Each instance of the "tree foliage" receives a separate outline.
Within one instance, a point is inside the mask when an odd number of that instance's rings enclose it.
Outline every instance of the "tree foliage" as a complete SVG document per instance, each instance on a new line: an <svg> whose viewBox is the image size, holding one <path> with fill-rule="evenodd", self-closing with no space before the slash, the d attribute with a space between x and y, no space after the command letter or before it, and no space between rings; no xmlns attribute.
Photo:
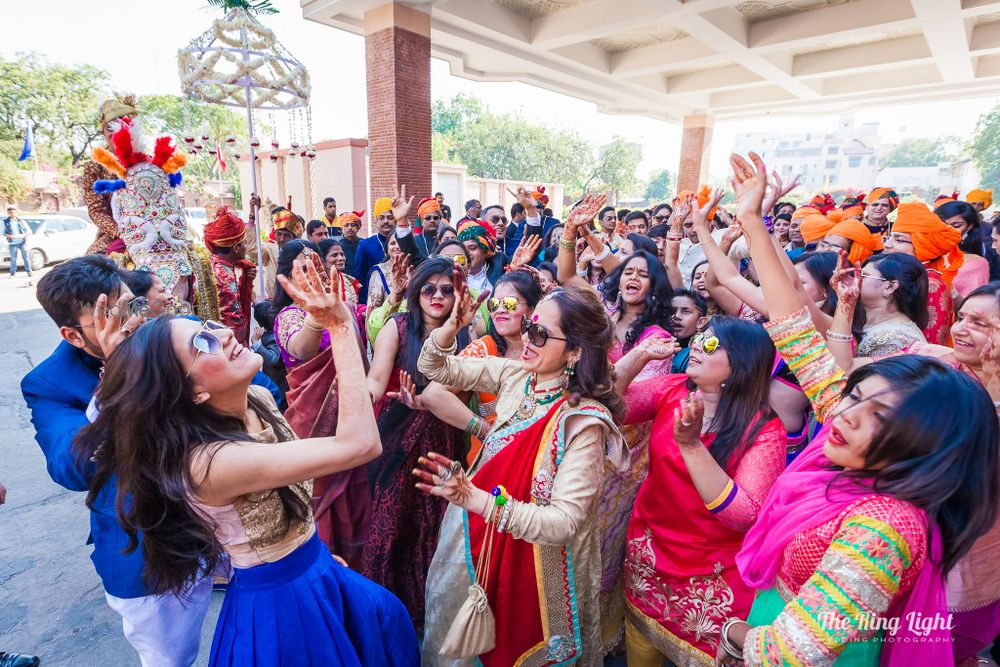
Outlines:
<svg viewBox="0 0 1000 667"><path fill-rule="evenodd" d="M0 97L0 139L22 139L29 120L33 123L36 144L46 144L65 156L58 166L66 166L88 156L95 142L101 136L98 124L98 107L110 81L110 75L105 71L89 65L76 65L70 66L48 63L36 53L18 53L13 60L0 58L0 87L4 92Z"/></svg>
<svg viewBox="0 0 1000 667"><path fill-rule="evenodd" d="M1000 103L978 119L971 143L968 149L980 174L982 187L990 188L996 191L1000 191Z"/></svg>
<svg viewBox="0 0 1000 667"><path fill-rule="evenodd" d="M598 154L598 159L587 181L584 185L585 191L589 186L597 185L603 189L614 191L616 200L620 195L630 193L637 185L636 170L642 156L641 145L626 141L623 137L615 135L610 143L600 147Z"/></svg>
<svg viewBox="0 0 1000 667"><path fill-rule="evenodd" d="M881 167L914 167L937 166L939 162L949 161L956 158L960 142L956 137L943 137L941 138L911 138L905 139L888 150L881 160Z"/></svg>
<svg viewBox="0 0 1000 667"><path fill-rule="evenodd" d="M668 169L664 169L651 175L646 184L644 195L645 199L651 203L657 203L666 201L673 196L675 188L675 181L674 176Z"/></svg>

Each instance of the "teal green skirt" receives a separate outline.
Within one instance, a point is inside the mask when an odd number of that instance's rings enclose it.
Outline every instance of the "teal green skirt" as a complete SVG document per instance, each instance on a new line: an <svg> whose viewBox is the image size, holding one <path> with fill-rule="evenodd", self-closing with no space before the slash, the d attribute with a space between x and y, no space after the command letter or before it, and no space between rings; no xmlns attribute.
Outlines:
<svg viewBox="0 0 1000 667"><path fill-rule="evenodd" d="M864 642L853 642L848 644L837 659L835 665L839 667L878 667L881 654L881 645L882 631ZM754 627L771 624L786 607L786 603L776 588L757 592L747 622Z"/></svg>

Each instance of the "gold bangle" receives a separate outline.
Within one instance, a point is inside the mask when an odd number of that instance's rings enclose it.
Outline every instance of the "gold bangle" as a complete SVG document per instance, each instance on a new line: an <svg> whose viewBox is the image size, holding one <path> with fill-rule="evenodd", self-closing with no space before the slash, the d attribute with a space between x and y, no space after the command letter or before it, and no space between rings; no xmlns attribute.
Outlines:
<svg viewBox="0 0 1000 667"><path fill-rule="evenodd" d="M576 245L575 241L562 238L559 241L559 246L560 250L575 251Z"/></svg>
<svg viewBox="0 0 1000 667"><path fill-rule="evenodd" d="M322 332L326 329L316 321L311 314L307 314L307 315L303 322L303 326L313 331L318 332Z"/></svg>

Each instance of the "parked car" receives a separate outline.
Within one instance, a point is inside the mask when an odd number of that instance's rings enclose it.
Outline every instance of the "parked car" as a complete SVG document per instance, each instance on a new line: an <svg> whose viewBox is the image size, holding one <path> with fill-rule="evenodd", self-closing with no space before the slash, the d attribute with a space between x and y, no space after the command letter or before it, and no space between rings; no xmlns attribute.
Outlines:
<svg viewBox="0 0 1000 667"><path fill-rule="evenodd" d="M90 222L75 216L56 214L20 215L33 231L26 241L32 268L37 271L47 264L65 260L84 255L86 251L97 235L97 227ZM0 264L10 265L10 250L5 238L0 234Z"/></svg>
<svg viewBox="0 0 1000 667"><path fill-rule="evenodd" d="M189 228L196 239L201 240L203 237L204 228L208 222L207 217L207 210L203 207L185 207L184 211Z"/></svg>

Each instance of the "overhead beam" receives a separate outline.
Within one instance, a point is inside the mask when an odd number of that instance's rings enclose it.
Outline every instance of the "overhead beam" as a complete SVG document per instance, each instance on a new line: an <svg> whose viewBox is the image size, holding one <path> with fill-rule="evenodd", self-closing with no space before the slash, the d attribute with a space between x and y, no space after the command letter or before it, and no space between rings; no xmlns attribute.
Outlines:
<svg viewBox="0 0 1000 667"><path fill-rule="evenodd" d="M818 92L806 83L795 79L788 71L748 48L748 25L743 16L733 8L725 8L705 13L678 16L675 21L678 27L704 43L713 47L732 62L737 63L755 72L797 98L808 99L815 99L819 97Z"/></svg>
<svg viewBox="0 0 1000 667"><path fill-rule="evenodd" d="M612 74L631 77L688 67L698 67L726 62L725 58L720 56L717 50L700 40L688 36L677 40L640 47L612 55L610 61L610 70Z"/></svg>
<svg viewBox="0 0 1000 667"><path fill-rule="evenodd" d="M759 22L750 26L748 44L754 50L772 49L783 50L843 39L859 38L867 34L883 34L888 30L893 30L914 25L915 13L909 0L861 0L854 2L831 6Z"/></svg>
<svg viewBox="0 0 1000 667"><path fill-rule="evenodd" d="M761 76L739 65L731 65L731 66L667 77L666 90L667 94L679 94L737 88L763 81Z"/></svg>
<svg viewBox="0 0 1000 667"><path fill-rule="evenodd" d="M1000 51L1000 21L989 23L981 24L974 27L972 33L970 41L970 51L978 55L990 52L995 53Z"/></svg>
<svg viewBox="0 0 1000 667"><path fill-rule="evenodd" d="M867 71L900 65L933 57L931 51L922 35L915 35L860 45L846 46L827 50L796 55L793 60L792 71L793 76L804 77L827 75L835 73Z"/></svg>
<svg viewBox="0 0 1000 667"><path fill-rule="evenodd" d="M535 19L531 23L531 44L537 48L552 49L593 39L647 25L663 19L663 3L656 0L591 0L582 4L566 8Z"/></svg>
<svg viewBox="0 0 1000 667"><path fill-rule="evenodd" d="M975 75L969 48L969 31L961 12L961 0L910 0L917 18L943 79L949 82L966 82L974 79Z"/></svg>

